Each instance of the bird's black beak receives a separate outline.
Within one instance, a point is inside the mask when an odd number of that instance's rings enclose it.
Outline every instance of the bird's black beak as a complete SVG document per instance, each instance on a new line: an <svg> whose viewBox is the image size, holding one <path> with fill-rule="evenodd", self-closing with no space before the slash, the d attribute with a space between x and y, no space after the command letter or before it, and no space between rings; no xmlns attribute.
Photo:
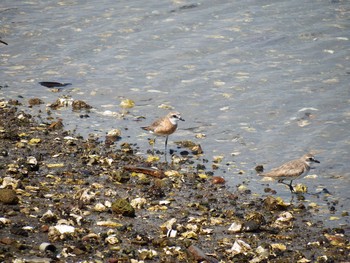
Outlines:
<svg viewBox="0 0 350 263"><path fill-rule="evenodd" d="M321 162L315 159L313 160L315 163L319 163Z"/></svg>
<svg viewBox="0 0 350 263"><path fill-rule="evenodd" d="M179 120L184 121L186 120L180 117Z"/></svg>

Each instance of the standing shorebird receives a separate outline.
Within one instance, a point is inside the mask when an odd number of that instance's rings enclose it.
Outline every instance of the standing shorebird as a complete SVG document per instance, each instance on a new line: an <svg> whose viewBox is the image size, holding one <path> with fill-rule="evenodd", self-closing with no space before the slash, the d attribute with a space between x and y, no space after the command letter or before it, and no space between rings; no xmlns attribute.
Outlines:
<svg viewBox="0 0 350 263"><path fill-rule="evenodd" d="M177 128L177 125L179 120L184 121L179 112L170 112L164 117L158 119L153 123L149 126L145 127L140 127L143 129L158 136L164 136L166 137L165 142L165 157L167 153L167 146L168 136L175 132Z"/></svg>
<svg viewBox="0 0 350 263"><path fill-rule="evenodd" d="M312 154L309 153L304 155L301 158L293 160L283 164L280 166L271 170L270 172L258 174L261 176L266 177L270 177L278 180L278 182L284 184L288 186L291 192L294 192L294 189L292 185L292 181L296 179L305 177L308 173L309 172L311 167L310 168L311 163L321 163L317 160L316 160ZM290 180L290 184L284 183L283 180Z"/></svg>

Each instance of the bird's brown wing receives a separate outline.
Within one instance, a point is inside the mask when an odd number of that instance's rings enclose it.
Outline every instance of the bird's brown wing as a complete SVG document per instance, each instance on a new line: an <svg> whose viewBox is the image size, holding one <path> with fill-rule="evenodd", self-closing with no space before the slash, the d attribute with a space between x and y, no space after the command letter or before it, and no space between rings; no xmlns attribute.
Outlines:
<svg viewBox="0 0 350 263"><path fill-rule="evenodd" d="M149 126L141 127L143 130L154 132L155 127L157 127L162 122L164 118L159 118L150 125Z"/></svg>
<svg viewBox="0 0 350 263"><path fill-rule="evenodd" d="M288 162L278 167L273 169L269 172L261 174L261 176L271 177L275 178L290 177L296 177L303 173L307 168L306 165L297 160L293 160L293 161Z"/></svg>
<svg viewBox="0 0 350 263"><path fill-rule="evenodd" d="M164 119L166 120L163 120L159 123L158 124L154 129L154 133L160 135L169 135L173 133L176 130L177 126L177 125L172 125L168 119Z"/></svg>

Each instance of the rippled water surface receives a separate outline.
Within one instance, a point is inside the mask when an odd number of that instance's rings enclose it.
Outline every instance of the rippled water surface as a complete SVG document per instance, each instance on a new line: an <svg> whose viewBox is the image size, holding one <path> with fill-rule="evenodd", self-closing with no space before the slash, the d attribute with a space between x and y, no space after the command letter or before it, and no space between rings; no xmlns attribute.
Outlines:
<svg viewBox="0 0 350 263"><path fill-rule="evenodd" d="M201 144L210 169L214 156L224 156L215 175L223 175L231 187L244 183L255 193L262 194L267 184L286 200L290 197L289 190L282 185L263 181L255 175L254 167L261 163L268 169L313 150L322 163L309 173L315 176L298 181L307 185L311 193L327 188L331 196L306 196L307 202L315 202L320 205L319 213L327 220L333 216L334 224L349 223L349 217L341 217L342 212L350 210L349 200L350 172L349 152L350 106L350 1L325 1L224 1L205 0L198 2L174 1L73 1L24 1L2 0L0 8L0 38L9 45L0 44L0 98L18 98L25 104L29 98L38 97L49 103L64 95L83 100L94 107L88 118L81 118L69 109L54 111L54 116L65 116L65 126L86 136L91 133L102 135L114 128L122 129L124 141L138 143L140 154L145 154L149 147L146 134L138 128L169 112L163 107L170 106L181 112L186 121L181 123L179 129L169 140L169 147L175 149L174 141L191 140ZM125 118L107 115L105 111L120 112L119 103L124 98L132 99L136 105ZM41 81L56 81L73 83L56 94L37 83ZM195 137L198 132L207 135L203 140ZM159 139L156 147L163 148L163 141ZM336 209L333 215L328 210L334 205ZM139 123L135 121L138 116L145 116Z"/></svg>

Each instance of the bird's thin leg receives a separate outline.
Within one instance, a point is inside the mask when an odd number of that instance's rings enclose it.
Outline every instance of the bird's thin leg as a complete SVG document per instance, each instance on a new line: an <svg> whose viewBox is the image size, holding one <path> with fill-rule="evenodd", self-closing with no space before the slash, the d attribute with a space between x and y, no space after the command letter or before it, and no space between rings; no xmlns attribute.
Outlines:
<svg viewBox="0 0 350 263"><path fill-rule="evenodd" d="M294 191L294 187L293 189L292 182L294 180L291 180L289 186L291 192L293 193Z"/></svg>
<svg viewBox="0 0 350 263"><path fill-rule="evenodd" d="M165 143L165 154L164 152L165 156L165 160L167 163L167 148L168 136L166 136Z"/></svg>
<svg viewBox="0 0 350 263"><path fill-rule="evenodd" d="M290 183L290 184L285 183L281 178L279 181L278 179L278 182L288 186L291 192L294 192L294 189L292 185L292 179Z"/></svg>
<svg viewBox="0 0 350 263"><path fill-rule="evenodd" d="M167 152L167 148L168 136L166 136L165 143L165 155Z"/></svg>

